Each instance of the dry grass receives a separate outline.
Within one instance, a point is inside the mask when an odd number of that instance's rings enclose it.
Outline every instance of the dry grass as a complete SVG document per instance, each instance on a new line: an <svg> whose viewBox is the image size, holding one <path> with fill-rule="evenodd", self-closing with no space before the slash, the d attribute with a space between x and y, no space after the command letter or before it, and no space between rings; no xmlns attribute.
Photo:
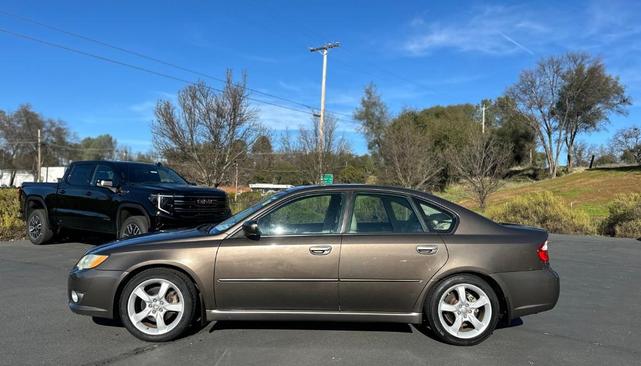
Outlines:
<svg viewBox="0 0 641 366"><path fill-rule="evenodd" d="M516 182L508 182L497 192L491 195L488 204L488 208L500 205L510 200L528 194L548 191L562 198L574 209L584 212L594 219L601 219L608 215L608 206L618 194L641 193L641 167L622 167L618 168L603 168L580 171L557 178L533 182L522 181ZM470 198L465 196L463 187L457 185L449 188L441 195L445 198L455 201L469 208L478 210L477 204Z"/></svg>

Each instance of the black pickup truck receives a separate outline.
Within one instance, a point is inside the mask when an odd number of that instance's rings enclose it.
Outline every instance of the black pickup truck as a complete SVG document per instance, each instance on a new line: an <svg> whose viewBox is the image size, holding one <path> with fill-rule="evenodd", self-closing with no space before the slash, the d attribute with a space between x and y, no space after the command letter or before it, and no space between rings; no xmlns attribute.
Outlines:
<svg viewBox="0 0 641 366"><path fill-rule="evenodd" d="M119 238L170 228L192 227L205 223L217 223L229 217L231 213L226 193L218 189L198 187L190 183L173 170L158 164L151 164L128 162L96 161L81 161L72 163L58 183L24 183L19 192L22 214L26 222L27 235L33 244L42 244L52 239L54 235L64 228L114 234Z"/></svg>

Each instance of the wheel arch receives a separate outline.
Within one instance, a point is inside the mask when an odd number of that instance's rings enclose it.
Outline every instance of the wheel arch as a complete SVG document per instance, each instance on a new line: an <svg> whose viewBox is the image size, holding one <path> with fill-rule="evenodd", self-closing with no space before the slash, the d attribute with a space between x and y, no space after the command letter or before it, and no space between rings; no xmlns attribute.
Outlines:
<svg viewBox="0 0 641 366"><path fill-rule="evenodd" d="M507 292L504 284L503 284L489 273L479 268L473 267L467 267L463 268L456 268L445 271L434 276L428 283L417 303L420 307L420 311L424 312L427 303L431 297L434 290L440 282L448 278L458 275L470 275L478 277L488 283L495 292L499 301L500 313L501 314L500 321L510 321L512 318L511 303L509 296L509 292Z"/></svg>
<svg viewBox="0 0 641 366"><path fill-rule="evenodd" d="M155 262L153 263L144 263L138 266L134 267L127 271L118 284L112 300L112 315L114 319L119 319L120 315L119 303L122 292L129 281L136 275L146 270L151 269L163 268L177 271L185 275L194 285L196 289L199 303L197 304L201 317L205 315L205 310L207 307L203 293L203 284L198 280L196 275L191 271L178 263L164 262Z"/></svg>
<svg viewBox="0 0 641 366"><path fill-rule="evenodd" d="M49 220L49 212L45 200L41 197L32 195L25 198L24 213L25 220L27 219L30 211L34 209L44 209L48 222Z"/></svg>
<svg viewBox="0 0 641 366"><path fill-rule="evenodd" d="M119 235L122 223L130 216L144 216L147 222L148 229L151 229L151 220L146 210L142 205L133 203L122 203L118 208L116 219L116 235ZM137 212L141 215L136 215Z"/></svg>

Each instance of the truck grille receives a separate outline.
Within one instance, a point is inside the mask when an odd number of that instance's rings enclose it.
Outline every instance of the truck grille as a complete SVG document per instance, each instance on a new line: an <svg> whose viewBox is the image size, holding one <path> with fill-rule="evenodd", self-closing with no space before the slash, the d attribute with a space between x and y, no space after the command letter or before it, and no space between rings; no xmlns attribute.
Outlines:
<svg viewBox="0 0 641 366"><path fill-rule="evenodd" d="M225 197L199 196L174 196L174 212L181 216L217 216L225 213L227 206Z"/></svg>

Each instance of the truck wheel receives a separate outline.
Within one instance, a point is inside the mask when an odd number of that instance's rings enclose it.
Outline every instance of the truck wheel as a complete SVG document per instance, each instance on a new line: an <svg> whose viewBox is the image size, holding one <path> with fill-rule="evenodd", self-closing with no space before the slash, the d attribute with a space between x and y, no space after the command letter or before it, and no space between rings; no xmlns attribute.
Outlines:
<svg viewBox="0 0 641 366"><path fill-rule="evenodd" d="M50 240L53 236L53 232L49 225L47 216L45 210L41 209L35 209L30 211L27 220L26 230L27 232L27 236L32 243L38 245L44 244Z"/></svg>
<svg viewBox="0 0 641 366"><path fill-rule="evenodd" d="M130 216L121 225L118 238L120 239L128 237L140 235L148 232L148 226L146 218L143 216Z"/></svg>

